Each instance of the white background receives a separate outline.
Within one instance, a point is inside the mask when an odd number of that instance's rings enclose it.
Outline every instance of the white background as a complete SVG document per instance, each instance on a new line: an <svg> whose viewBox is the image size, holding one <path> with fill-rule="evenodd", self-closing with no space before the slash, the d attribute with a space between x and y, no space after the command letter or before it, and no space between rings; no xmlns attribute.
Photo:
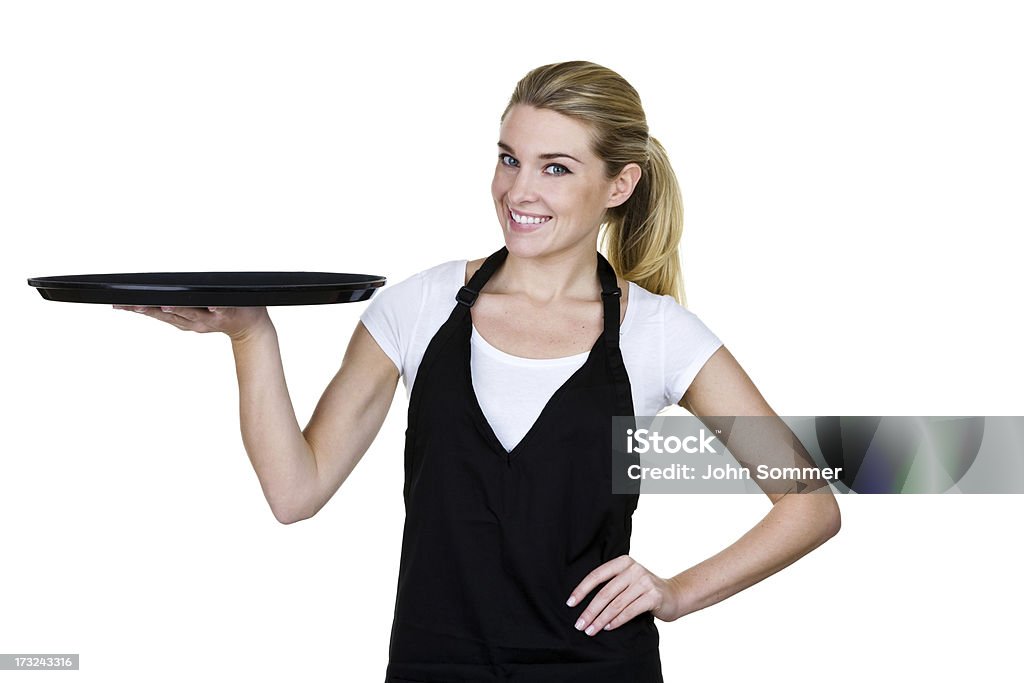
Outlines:
<svg viewBox="0 0 1024 683"><path fill-rule="evenodd" d="M90 272L177 270L325 270L385 274L392 283L445 260L485 256L502 244L489 193L500 114L517 80L534 66L569 59L594 60L623 74L642 94L652 133L667 147L683 188L686 216L682 253L690 308L724 340L779 415L1022 415L1019 305L1023 170L1020 22L1011 3L805 2L675 4L522 1L485 5L204 2L9 2L0 9L0 217L3 230L3 440L0 446L0 653L81 653L79 674L39 674L92 681L215 680L377 681L384 677L402 530L402 451L407 403L402 385L380 435L342 489L315 518L284 527L271 514L240 441L235 372L227 337L182 332L155 320L106 307L43 301L25 282L27 277ZM851 496L842 496L843 528L837 537L784 571L717 605L660 627L666 680L791 680L793 675L820 674L838 682L897 676L992 679L1016 666L1021 599L1020 496ZM644 496L636 513L632 555L661 577L675 574L729 545L769 510L766 497ZM303 427L340 361L363 304L273 309L294 408Z"/></svg>

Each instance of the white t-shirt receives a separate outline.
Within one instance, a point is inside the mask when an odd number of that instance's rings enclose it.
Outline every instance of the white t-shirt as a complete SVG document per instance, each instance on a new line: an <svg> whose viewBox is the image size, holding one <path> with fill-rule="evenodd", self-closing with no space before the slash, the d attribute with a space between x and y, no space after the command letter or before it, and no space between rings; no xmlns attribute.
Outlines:
<svg viewBox="0 0 1024 683"><path fill-rule="evenodd" d="M723 344L698 318L669 295L656 295L630 281L626 312L620 328L620 348L631 385L635 415L653 415L679 401L704 363ZM378 291L359 319L399 370L409 398L426 347L456 305L454 297L465 281L466 260L453 260L434 266ZM473 327L471 342L471 375L475 393L485 416L506 450L511 450L532 426L554 392L586 361L590 351L562 358L532 359L510 355L489 344Z"/></svg>

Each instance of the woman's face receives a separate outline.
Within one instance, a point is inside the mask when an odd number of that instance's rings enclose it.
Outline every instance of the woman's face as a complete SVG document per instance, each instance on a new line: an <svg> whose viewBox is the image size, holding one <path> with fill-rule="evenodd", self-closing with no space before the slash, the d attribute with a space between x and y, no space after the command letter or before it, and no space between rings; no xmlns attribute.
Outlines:
<svg viewBox="0 0 1024 683"><path fill-rule="evenodd" d="M515 105L507 114L500 128L497 163L492 183L492 196L509 252L523 257L546 255L579 248L593 249L596 245L596 234L607 207L622 203L628 196L616 198L615 183L604 177L604 164L591 150L588 127L578 121L555 112L526 105Z"/></svg>

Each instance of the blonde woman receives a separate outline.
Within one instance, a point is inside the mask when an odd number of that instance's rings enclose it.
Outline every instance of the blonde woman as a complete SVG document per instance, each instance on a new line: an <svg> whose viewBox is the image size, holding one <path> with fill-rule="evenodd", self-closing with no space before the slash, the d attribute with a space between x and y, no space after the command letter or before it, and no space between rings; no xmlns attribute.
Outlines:
<svg viewBox="0 0 1024 683"><path fill-rule="evenodd" d="M721 601L792 563L839 531L840 517L833 495L772 497L773 508L761 523L722 552L672 577L658 577L629 554L631 519L638 495L611 495L611 415L652 415L674 402L696 415L775 415L723 343L685 305L678 250L683 225L680 190L663 147L650 135L638 94L619 74L594 63L575 61L539 66L519 81L501 118L492 193L504 245L484 259L446 261L381 291L362 314L341 365L304 430L300 430L287 392L275 330L265 308L139 310L185 330L226 332L231 338L239 381L243 440L270 506L279 521L289 523L314 516L345 481L380 429L401 376L409 393L404 492L406 513L387 681L663 681L656 620L669 621ZM597 250L600 233L608 257Z"/></svg>

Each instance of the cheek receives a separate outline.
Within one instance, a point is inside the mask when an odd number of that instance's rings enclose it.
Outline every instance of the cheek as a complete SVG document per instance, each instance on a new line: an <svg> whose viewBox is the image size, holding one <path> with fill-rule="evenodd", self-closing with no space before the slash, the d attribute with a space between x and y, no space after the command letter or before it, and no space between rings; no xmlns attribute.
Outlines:
<svg viewBox="0 0 1024 683"><path fill-rule="evenodd" d="M492 196L496 201L501 199L508 190L508 182L501 172L496 172L492 179L491 188Z"/></svg>
<svg viewBox="0 0 1024 683"><path fill-rule="evenodd" d="M594 192L585 197L580 199L580 206L589 214L595 217L599 218L606 210L604 205L608 195L598 192Z"/></svg>
<svg viewBox="0 0 1024 683"><path fill-rule="evenodd" d="M591 212L592 202L585 194L573 189L566 188L550 195L548 203L552 209L566 216L573 216L578 220L588 220Z"/></svg>

